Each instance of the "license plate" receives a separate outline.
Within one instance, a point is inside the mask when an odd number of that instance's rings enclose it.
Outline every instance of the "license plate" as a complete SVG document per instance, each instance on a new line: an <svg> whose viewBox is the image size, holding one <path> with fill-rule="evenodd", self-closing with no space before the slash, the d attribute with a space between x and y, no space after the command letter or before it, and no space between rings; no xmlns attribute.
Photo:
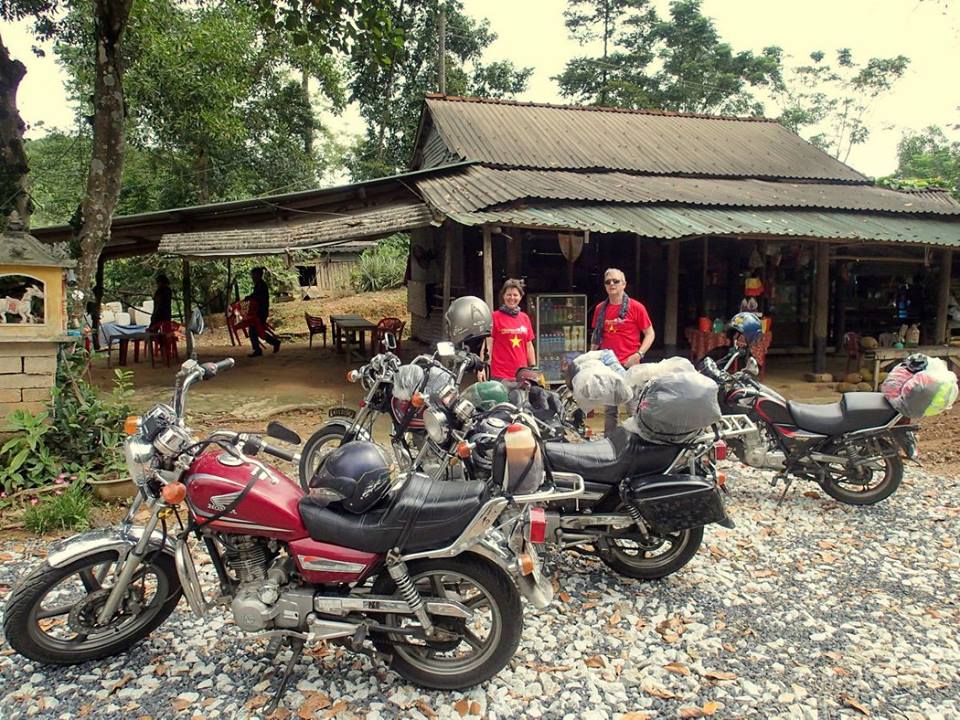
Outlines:
<svg viewBox="0 0 960 720"><path fill-rule="evenodd" d="M328 410L328 417L333 418L341 417L353 419L357 416L357 411L351 408L343 407L333 407Z"/></svg>

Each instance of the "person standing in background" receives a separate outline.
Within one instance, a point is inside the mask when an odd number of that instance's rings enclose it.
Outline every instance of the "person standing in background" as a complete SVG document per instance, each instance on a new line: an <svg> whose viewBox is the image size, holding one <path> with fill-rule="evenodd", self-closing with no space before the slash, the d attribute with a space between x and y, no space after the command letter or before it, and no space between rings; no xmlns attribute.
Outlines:
<svg viewBox="0 0 960 720"><path fill-rule="evenodd" d="M596 306L592 322L591 350L606 349L613 351L622 366L628 368L641 362L654 341L655 332L645 306L627 295L624 272L616 268L609 268L604 273L604 285L608 298ZM605 435L610 435L618 425L619 408L615 406L606 406L604 427ZM636 411L636 402L627 404L627 411L631 414Z"/></svg>
<svg viewBox="0 0 960 720"><path fill-rule="evenodd" d="M531 321L528 315L520 309L520 303L523 297L523 290L520 281L515 279L506 279L501 290L501 307L492 313L493 322L491 336L485 340L483 356L489 358L491 379L513 383L518 369L524 367L536 366L536 354L533 341L534 333ZM485 374L482 370L478 375L479 380L485 379Z"/></svg>
<svg viewBox="0 0 960 720"><path fill-rule="evenodd" d="M153 306L148 331L153 332L169 332L169 327L164 328L164 323L170 324L172 317L172 291L169 279L163 272L157 274L156 279L157 287L153 296Z"/></svg>
<svg viewBox="0 0 960 720"><path fill-rule="evenodd" d="M249 335L253 351L249 357L257 357L263 355L259 340L261 335L266 342L274 346L274 352L279 352L281 341L267 330L266 325L269 313L269 289L263 277L264 272L262 267L253 267L251 271L251 277L254 283L253 292L244 298L256 306L251 309L249 320Z"/></svg>

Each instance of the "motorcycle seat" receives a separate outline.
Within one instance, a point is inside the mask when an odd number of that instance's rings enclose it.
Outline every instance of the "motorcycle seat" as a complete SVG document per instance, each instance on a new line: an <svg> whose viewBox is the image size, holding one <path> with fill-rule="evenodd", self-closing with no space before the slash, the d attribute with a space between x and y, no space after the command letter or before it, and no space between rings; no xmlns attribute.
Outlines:
<svg viewBox="0 0 960 720"><path fill-rule="evenodd" d="M798 427L809 432L825 435L836 435L858 430L882 426L890 422L897 413L880 392L849 392L844 394L840 402L827 404L808 404L789 401L787 405Z"/></svg>
<svg viewBox="0 0 960 720"><path fill-rule="evenodd" d="M619 426L608 438L582 443L545 442L544 446L546 455L552 469L561 472L569 472L581 475L584 480L607 484L615 484L627 477L663 472L674 460L680 452L679 446L647 444L636 435Z"/></svg>
<svg viewBox="0 0 960 720"><path fill-rule="evenodd" d="M435 480L423 474L412 474L400 489L366 513L354 514L335 506L329 506L326 500L308 495L300 500L299 507L301 518L311 538L315 540L368 552L383 553L396 546L411 520L414 526L401 550L407 552L443 547L456 539L471 521L488 498L487 484L479 481L459 482Z"/></svg>

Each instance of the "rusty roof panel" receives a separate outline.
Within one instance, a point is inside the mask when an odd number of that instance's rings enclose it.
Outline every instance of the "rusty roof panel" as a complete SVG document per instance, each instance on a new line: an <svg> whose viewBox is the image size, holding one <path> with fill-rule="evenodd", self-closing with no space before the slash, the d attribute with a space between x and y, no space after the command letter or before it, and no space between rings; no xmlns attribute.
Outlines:
<svg viewBox="0 0 960 720"><path fill-rule="evenodd" d="M960 248L960 223L939 219L857 213L804 210L733 210L625 205L563 204L451 214L452 218L465 225L496 224L511 226L585 230L600 233L629 232L652 238L667 239L701 236L781 236L862 241L884 241Z"/></svg>
<svg viewBox="0 0 960 720"><path fill-rule="evenodd" d="M960 205L946 192L904 192L866 185L782 182L750 179L700 178L636 175L617 172L597 173L561 171L495 169L481 166L469 166L459 172L421 178L415 182L427 201L444 212L467 212L522 199L601 201L644 204L661 203L680 203L697 206L754 207L795 207L952 215L960 215Z"/></svg>
<svg viewBox="0 0 960 720"><path fill-rule="evenodd" d="M775 177L856 182L865 182L867 178L773 121L589 108L554 106L450 98L428 97L426 103L431 118L451 153L460 158L498 166L549 169L608 169L660 174L687 174L726 177Z"/></svg>
<svg viewBox="0 0 960 720"><path fill-rule="evenodd" d="M316 222L292 225L205 232L164 234L159 245L159 252L192 257L221 257L243 255L270 255L295 250L319 249L362 238L375 238L432 224L435 219L426 204L417 202L365 209Z"/></svg>

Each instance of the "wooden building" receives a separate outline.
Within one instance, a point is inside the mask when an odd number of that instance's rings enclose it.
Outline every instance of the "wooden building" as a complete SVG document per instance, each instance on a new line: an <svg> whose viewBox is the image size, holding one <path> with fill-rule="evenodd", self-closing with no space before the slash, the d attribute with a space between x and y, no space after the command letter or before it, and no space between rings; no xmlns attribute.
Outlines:
<svg viewBox="0 0 960 720"><path fill-rule="evenodd" d="M960 205L946 192L901 192L883 188L771 120L535 104L433 95L426 98L409 173L335 188L116 218L105 258L157 250L193 259L287 253L408 231L412 236L408 292L413 334L429 342L440 337L442 311L451 297L470 292L494 302L494 291L504 277L524 277L529 291L576 291L601 300L600 274L611 265L625 270L631 294L647 304L659 336L655 349L670 354L683 344L683 330L702 317L727 319L738 310L748 276L764 286L760 302L773 321L773 350L813 354L816 368L844 329L876 334L907 321L923 325L923 343L941 342L946 335L954 247L960 246ZM35 229L43 240L62 240L70 228ZM561 247L583 244L576 262L568 262Z"/></svg>

